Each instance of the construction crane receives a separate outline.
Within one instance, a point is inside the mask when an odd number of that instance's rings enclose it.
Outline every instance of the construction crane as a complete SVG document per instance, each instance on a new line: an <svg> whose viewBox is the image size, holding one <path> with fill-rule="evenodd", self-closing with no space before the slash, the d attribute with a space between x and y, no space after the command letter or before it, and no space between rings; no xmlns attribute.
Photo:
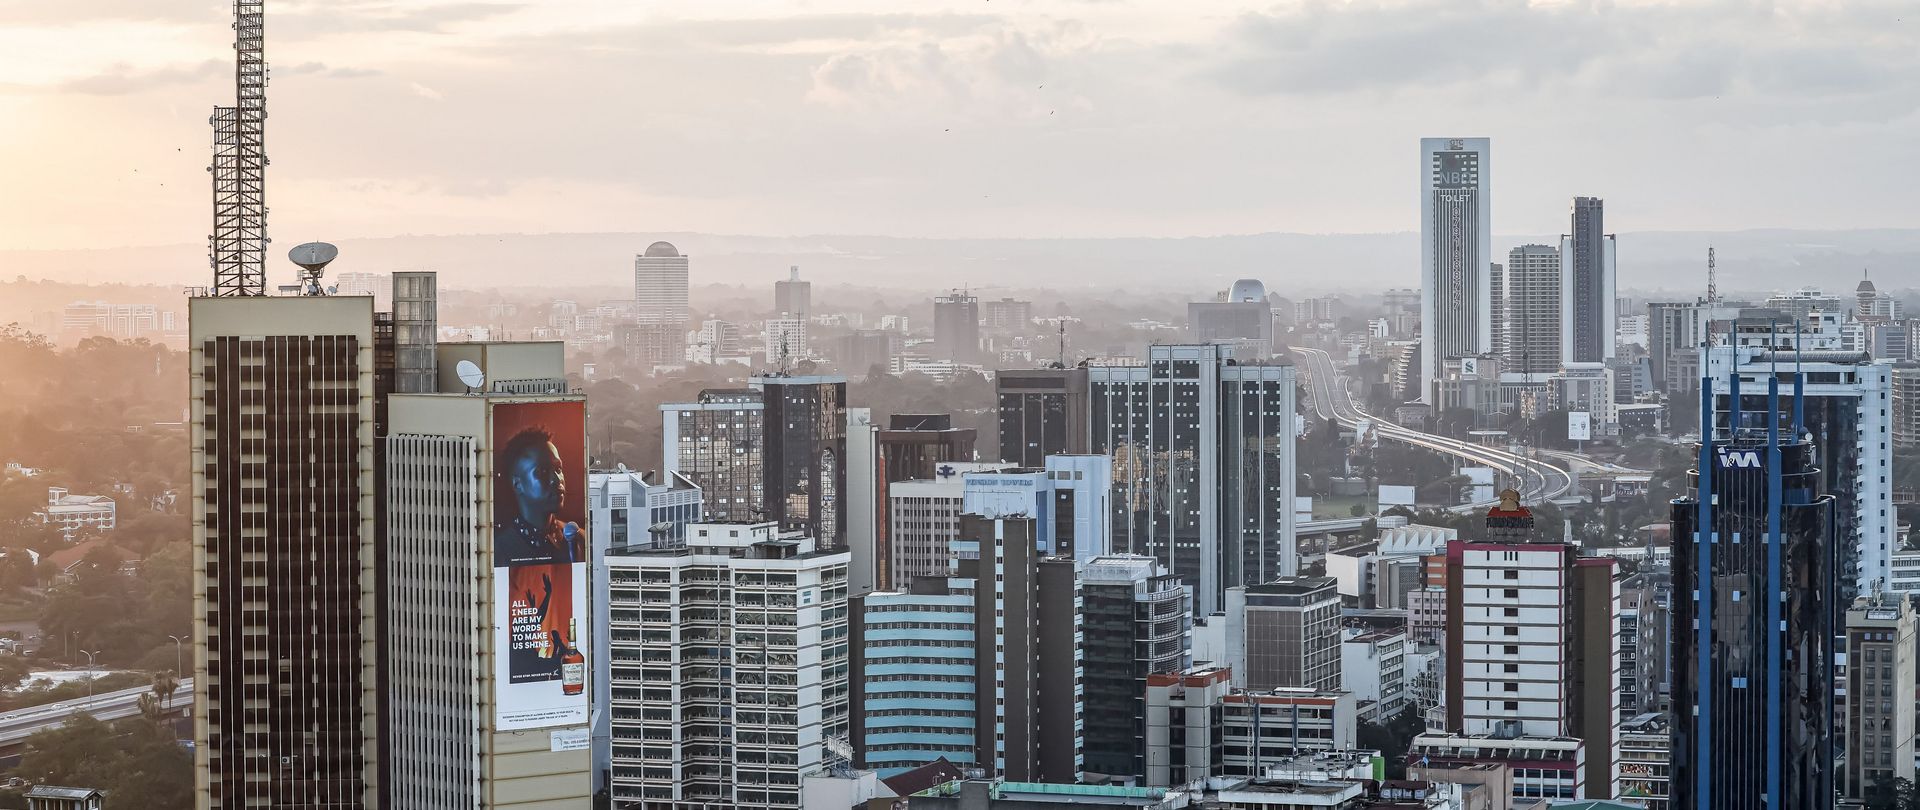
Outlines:
<svg viewBox="0 0 1920 810"><path fill-rule="evenodd" d="M265 172L268 162L264 148L265 94L269 76L264 56L264 0L234 0L235 96L234 106L216 106L210 121L213 132L213 164L209 167L213 186L213 232L209 238L209 259L214 272L213 296L221 297L266 295L265 257L268 242L264 193Z"/></svg>

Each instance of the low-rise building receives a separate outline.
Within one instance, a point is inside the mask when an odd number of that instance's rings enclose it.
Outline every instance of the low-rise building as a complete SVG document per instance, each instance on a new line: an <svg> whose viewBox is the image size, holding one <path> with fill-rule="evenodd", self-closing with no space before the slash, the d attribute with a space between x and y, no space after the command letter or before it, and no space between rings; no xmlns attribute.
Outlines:
<svg viewBox="0 0 1920 810"><path fill-rule="evenodd" d="M83 530L109 531L116 527L116 506L113 500L105 496L71 494L68 489L61 487L49 487L47 505L33 514L42 524L53 525L68 534Z"/></svg>
<svg viewBox="0 0 1920 810"><path fill-rule="evenodd" d="M1641 803L1649 810L1668 810L1668 802L1671 761L1670 723L1666 714L1661 712L1649 712L1624 721L1621 727L1620 779L1619 798Z"/></svg>
<svg viewBox="0 0 1920 810"><path fill-rule="evenodd" d="M1408 778L1438 780L1443 777L1431 769L1457 769L1467 765L1501 764L1512 772L1511 798L1517 804L1549 800L1570 800L1586 798L1586 752L1583 740L1572 737L1520 736L1504 737L1485 734L1426 733L1415 737L1407 760Z"/></svg>
<svg viewBox="0 0 1920 810"><path fill-rule="evenodd" d="M1407 638L1406 631L1375 631L1353 628L1343 630L1341 674L1343 690L1353 693L1358 708L1359 720L1383 724L1399 714L1407 700L1405 661Z"/></svg>
<svg viewBox="0 0 1920 810"><path fill-rule="evenodd" d="M1264 775L1268 766L1311 753L1349 750L1354 747L1358 716L1352 694L1343 691L1291 688L1252 691L1235 688L1230 668L1203 665L1178 674L1153 675L1147 681L1147 784L1179 785L1215 777L1252 777Z"/></svg>

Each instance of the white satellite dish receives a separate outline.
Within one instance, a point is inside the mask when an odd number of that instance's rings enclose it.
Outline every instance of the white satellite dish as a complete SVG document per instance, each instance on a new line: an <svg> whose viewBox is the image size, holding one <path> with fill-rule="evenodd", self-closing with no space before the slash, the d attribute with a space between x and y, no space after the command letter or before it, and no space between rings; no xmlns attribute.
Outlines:
<svg viewBox="0 0 1920 810"><path fill-rule="evenodd" d="M485 375L479 366L470 360L460 360L456 365L456 373L461 382L471 390L481 388L485 382Z"/></svg>

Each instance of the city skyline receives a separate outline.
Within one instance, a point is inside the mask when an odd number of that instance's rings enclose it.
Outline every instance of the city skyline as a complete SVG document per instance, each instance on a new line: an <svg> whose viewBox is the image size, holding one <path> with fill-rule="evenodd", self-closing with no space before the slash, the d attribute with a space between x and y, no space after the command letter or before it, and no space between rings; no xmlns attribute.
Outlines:
<svg viewBox="0 0 1920 810"><path fill-rule="evenodd" d="M1403 195L1407 141L1438 131L1473 131L1502 141L1499 232L1558 233L1567 197L1580 192L1616 201L1613 228L1894 227L1913 221L1916 205L1897 180L1920 171L1905 145L1920 133L1920 90L1890 78L1915 65L1913 25L1896 3L1768 9L1676 4L1441 7L1433 4L1257 7L1228 1L1153 7L1054 0L1007 10L957 1L902 15L867 0L831 0L797 12L775 2L714 8L665 0L643 6L576 0L529 6L403 2L324 13L306 5L275 9L268 35L276 104L269 126L279 240L432 233L688 230L729 233L877 233L902 236L1173 236L1281 231L1362 233L1411 231L1416 209ZM194 242L204 227L205 108L224 82L225 11L216 5L173 0L0 11L7 30L0 115L24 124L0 135L21 193L0 207L0 250ZM501 116L501 108L573 109L571 116ZM1777 161L1773 156L1812 149L1822 161ZM1783 185L1829 190L1806 196L1766 193ZM1530 99L1567 112L1539 117ZM1553 51L1505 43L1561 41Z"/></svg>

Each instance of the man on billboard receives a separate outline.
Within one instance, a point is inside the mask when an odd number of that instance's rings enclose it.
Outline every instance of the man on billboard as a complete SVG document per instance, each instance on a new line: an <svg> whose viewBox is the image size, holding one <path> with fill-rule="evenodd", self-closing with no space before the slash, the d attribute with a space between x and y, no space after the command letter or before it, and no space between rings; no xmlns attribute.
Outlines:
<svg viewBox="0 0 1920 810"><path fill-rule="evenodd" d="M563 461L550 433L541 427L528 427L515 435L500 453L499 467L506 475L514 508L513 517L496 536L496 563L511 565L584 562L584 536L576 522L560 520L557 514L565 500L567 482L563 471Z"/></svg>

